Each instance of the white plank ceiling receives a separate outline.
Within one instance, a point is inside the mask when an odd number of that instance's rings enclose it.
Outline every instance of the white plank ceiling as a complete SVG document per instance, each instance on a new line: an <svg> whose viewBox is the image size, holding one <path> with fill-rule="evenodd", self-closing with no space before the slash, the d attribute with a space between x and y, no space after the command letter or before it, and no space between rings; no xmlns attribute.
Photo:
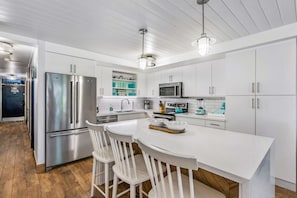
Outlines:
<svg viewBox="0 0 297 198"><path fill-rule="evenodd" d="M193 51L191 42L200 37L201 31L201 6L197 4L195 0L28 0L0 0L0 30L39 39L87 50L136 62L141 53L141 37L137 30L141 28L148 28L145 44L145 52L155 55L159 58L166 58ZM296 0L210 0L205 7L205 30L208 35L217 39L217 43L234 39L296 22Z"/></svg>

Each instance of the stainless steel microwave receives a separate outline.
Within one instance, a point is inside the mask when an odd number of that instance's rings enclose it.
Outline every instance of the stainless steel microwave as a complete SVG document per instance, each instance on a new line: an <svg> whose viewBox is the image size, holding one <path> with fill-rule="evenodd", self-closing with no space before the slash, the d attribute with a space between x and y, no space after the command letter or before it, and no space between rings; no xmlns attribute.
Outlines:
<svg viewBox="0 0 297 198"><path fill-rule="evenodd" d="M182 82L176 82L174 83L165 83L159 84L159 96L162 97L182 97Z"/></svg>

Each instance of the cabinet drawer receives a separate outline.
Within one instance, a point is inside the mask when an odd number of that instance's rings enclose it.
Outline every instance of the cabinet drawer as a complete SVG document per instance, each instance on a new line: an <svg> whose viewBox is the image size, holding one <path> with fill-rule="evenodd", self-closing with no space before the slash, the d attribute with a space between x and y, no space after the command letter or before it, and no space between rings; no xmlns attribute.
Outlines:
<svg viewBox="0 0 297 198"><path fill-rule="evenodd" d="M207 120L205 122L205 126L208 127L221 129L225 129L225 122L221 121L217 121Z"/></svg>
<svg viewBox="0 0 297 198"><path fill-rule="evenodd" d="M191 117L187 118L181 117L176 117L176 120L179 121L184 121L188 123L188 124L200 126L205 126L205 120L196 118L189 118Z"/></svg>

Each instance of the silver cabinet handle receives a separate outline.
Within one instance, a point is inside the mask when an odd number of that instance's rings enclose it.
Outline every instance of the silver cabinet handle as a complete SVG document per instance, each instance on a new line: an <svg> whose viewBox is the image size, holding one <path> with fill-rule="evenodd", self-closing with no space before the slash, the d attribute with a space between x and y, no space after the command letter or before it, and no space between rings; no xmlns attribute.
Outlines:
<svg viewBox="0 0 297 198"><path fill-rule="evenodd" d="M73 70L72 65L71 63L70 65L70 72L71 74Z"/></svg>
<svg viewBox="0 0 297 198"><path fill-rule="evenodd" d="M74 63L74 73L76 73L76 65Z"/></svg>
<svg viewBox="0 0 297 198"><path fill-rule="evenodd" d="M252 98L252 109L256 108L255 107L255 100L256 99Z"/></svg>
<svg viewBox="0 0 297 198"><path fill-rule="evenodd" d="M258 99L257 97L257 109L261 108L260 107L259 97Z"/></svg>
<svg viewBox="0 0 297 198"><path fill-rule="evenodd" d="M104 95L104 88L102 88L102 95Z"/></svg>
<svg viewBox="0 0 297 198"><path fill-rule="evenodd" d="M260 84L261 83L257 82L257 93L261 92L260 91Z"/></svg>
<svg viewBox="0 0 297 198"><path fill-rule="evenodd" d="M219 124L211 123L209 124L212 126L221 126Z"/></svg>
<svg viewBox="0 0 297 198"><path fill-rule="evenodd" d="M256 83L252 82L252 93L255 93L255 84Z"/></svg>
<svg viewBox="0 0 297 198"><path fill-rule="evenodd" d="M209 86L209 93L211 96L211 86Z"/></svg>
<svg viewBox="0 0 297 198"><path fill-rule="evenodd" d="M212 86L212 94L215 94L215 88L216 87Z"/></svg>

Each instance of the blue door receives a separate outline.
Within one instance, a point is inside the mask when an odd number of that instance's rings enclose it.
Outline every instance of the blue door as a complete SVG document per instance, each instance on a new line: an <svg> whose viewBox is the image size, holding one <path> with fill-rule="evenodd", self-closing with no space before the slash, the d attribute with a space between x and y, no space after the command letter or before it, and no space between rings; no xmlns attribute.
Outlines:
<svg viewBox="0 0 297 198"><path fill-rule="evenodd" d="M3 85L2 88L2 116L3 118L10 117L19 117L24 116L24 97L25 87L22 85Z"/></svg>

